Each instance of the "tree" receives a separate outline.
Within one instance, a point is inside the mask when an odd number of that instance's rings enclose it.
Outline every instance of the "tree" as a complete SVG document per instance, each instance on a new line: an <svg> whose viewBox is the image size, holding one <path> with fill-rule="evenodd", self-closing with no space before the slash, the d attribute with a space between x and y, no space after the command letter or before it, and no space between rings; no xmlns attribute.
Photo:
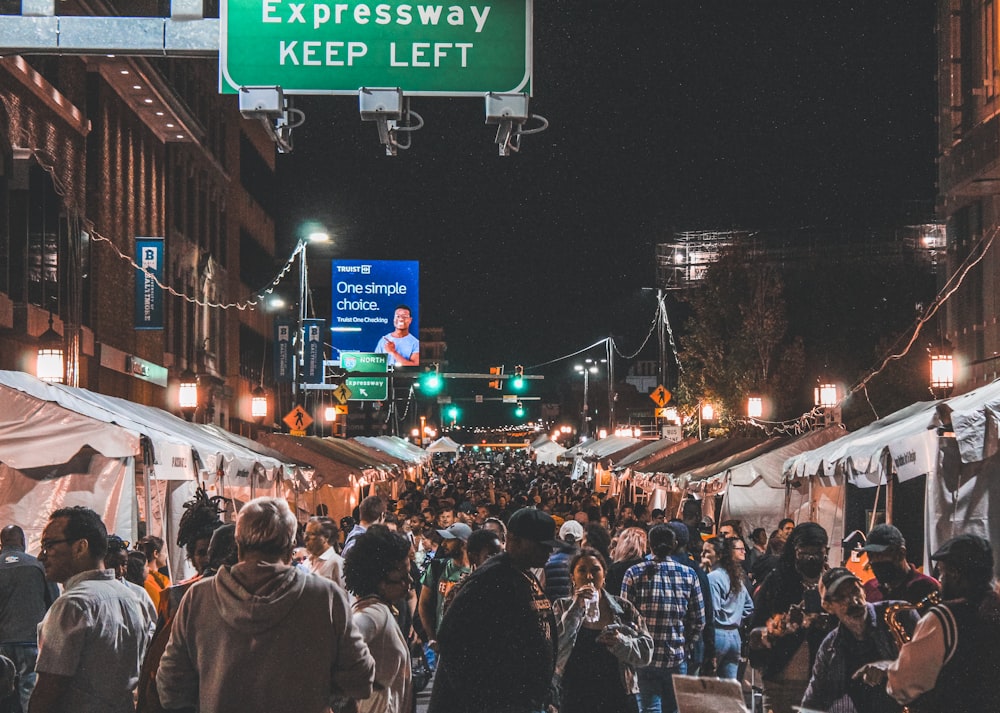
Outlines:
<svg viewBox="0 0 1000 713"><path fill-rule="evenodd" d="M725 251L708 269L702 281L687 297L692 309L686 336L682 340L687 390L704 398L715 398L730 417L743 414L747 396L755 393L767 395L778 414L795 405L801 383L804 355L802 340L788 336L788 322L783 280L776 267L759 263L752 248L735 246Z"/></svg>

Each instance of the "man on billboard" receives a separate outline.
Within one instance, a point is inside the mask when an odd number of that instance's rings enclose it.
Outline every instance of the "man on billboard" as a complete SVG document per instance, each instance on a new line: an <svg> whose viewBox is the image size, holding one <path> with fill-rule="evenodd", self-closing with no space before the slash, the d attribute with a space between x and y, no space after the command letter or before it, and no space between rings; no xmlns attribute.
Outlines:
<svg viewBox="0 0 1000 713"><path fill-rule="evenodd" d="M389 366L419 366L419 340L409 332L412 319L411 309L406 305L399 305L395 308L393 320L394 331L380 338L374 352L380 354L387 354Z"/></svg>

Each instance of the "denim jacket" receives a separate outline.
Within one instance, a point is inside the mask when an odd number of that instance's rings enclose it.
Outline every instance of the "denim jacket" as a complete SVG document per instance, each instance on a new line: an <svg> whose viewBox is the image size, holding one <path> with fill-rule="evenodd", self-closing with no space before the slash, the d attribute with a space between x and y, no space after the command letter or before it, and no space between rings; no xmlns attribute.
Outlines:
<svg viewBox="0 0 1000 713"><path fill-rule="evenodd" d="M637 694L639 690L635 669L647 666L653 658L653 640L641 616L630 602L601 590L601 595L610 607L613 623L621 625L619 642L610 650L618 661L620 677L626 693ZM557 691L576 641L578 633L583 623L586 609L582 606L574 606L575 597L557 599L553 604L553 612L556 618L559 638L554 680Z"/></svg>

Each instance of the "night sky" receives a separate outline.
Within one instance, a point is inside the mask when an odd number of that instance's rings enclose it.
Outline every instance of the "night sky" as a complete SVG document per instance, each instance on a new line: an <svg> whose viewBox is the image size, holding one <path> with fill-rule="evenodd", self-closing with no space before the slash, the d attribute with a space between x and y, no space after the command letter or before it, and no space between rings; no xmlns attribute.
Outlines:
<svg viewBox="0 0 1000 713"><path fill-rule="evenodd" d="M645 336L654 312L653 294L639 288L654 286L654 247L674 230L843 226L859 229L899 225L914 220L913 206L932 209L935 190L935 3L901 3L897 0L729 2L535 0L534 112L550 120L549 131L524 138L521 153L500 159L480 100L413 98L411 106L425 118L426 127L412 135L413 148L386 158L373 124L360 122L355 97L295 98L295 106L306 112L306 124L294 131L294 153L277 157L284 204L279 234L290 250L299 221L311 219L327 225L337 244L310 254L317 304L328 304L328 267L317 258L412 259L421 261L421 323L445 327L451 370L484 371L489 364L538 364L573 351L614 333L623 351L634 351ZM655 356L655 339L645 354Z"/></svg>

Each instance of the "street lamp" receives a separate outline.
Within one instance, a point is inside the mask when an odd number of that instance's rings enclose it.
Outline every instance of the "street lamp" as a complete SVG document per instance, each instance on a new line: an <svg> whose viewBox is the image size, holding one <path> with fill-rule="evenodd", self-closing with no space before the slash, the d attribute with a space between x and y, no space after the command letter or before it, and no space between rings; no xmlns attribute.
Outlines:
<svg viewBox="0 0 1000 713"><path fill-rule="evenodd" d="M583 365L578 364L573 367L578 373L582 373L584 378L582 418L582 423L581 434L585 438L590 435L589 421L590 422L588 398L589 388L589 377L591 373L596 374L598 370L596 365L591 359L587 359Z"/></svg>
<svg viewBox="0 0 1000 713"><path fill-rule="evenodd" d="M307 248L310 243L322 243L331 241L329 234L317 231L309 233L305 238L300 240L297 247L297 251L299 255L299 309L298 314L297 337L299 341L298 351L296 362L295 377L293 381L293 391L296 395L301 386L300 382L305 364L305 342L304 327L307 316L308 288L307 259Z"/></svg>
<svg viewBox="0 0 1000 713"><path fill-rule="evenodd" d="M48 329L39 337L37 355L36 375L40 380L50 383L65 383L63 337L53 329L53 317L50 311Z"/></svg>

